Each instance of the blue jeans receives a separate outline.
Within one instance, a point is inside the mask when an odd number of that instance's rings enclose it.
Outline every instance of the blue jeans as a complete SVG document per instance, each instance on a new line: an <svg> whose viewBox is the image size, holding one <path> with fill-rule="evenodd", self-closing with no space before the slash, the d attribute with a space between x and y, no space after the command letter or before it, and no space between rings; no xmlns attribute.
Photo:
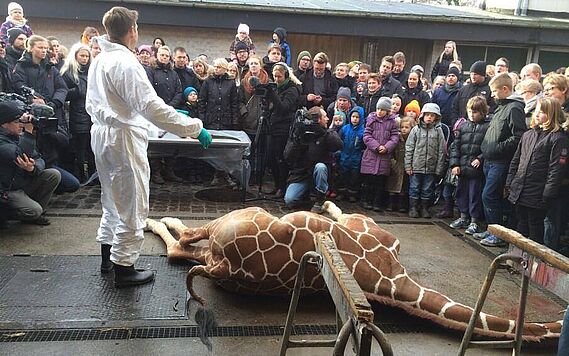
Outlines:
<svg viewBox="0 0 569 356"><path fill-rule="evenodd" d="M563 324L564 327L562 328L561 333L559 340L558 351L557 356L562 356L569 355L569 326L569 312L569 308L565 313Z"/></svg>
<svg viewBox="0 0 569 356"><path fill-rule="evenodd" d="M508 165L504 163L485 161L483 167L483 169L486 180L482 193L482 198L486 220L488 224L499 224L503 225L504 221L503 217L506 211L505 207L506 203L503 198L503 193L508 170Z"/></svg>
<svg viewBox="0 0 569 356"><path fill-rule="evenodd" d="M419 199L432 201L434 196L435 178L435 174L427 174L413 173L409 178L409 197L412 199Z"/></svg>
<svg viewBox="0 0 569 356"><path fill-rule="evenodd" d="M560 190L560 195L552 203L544 220L544 244L548 247L559 252L560 244L560 235L565 227L563 224L566 224L568 215L567 210L563 208L569 198L569 192L566 186L562 186Z"/></svg>
<svg viewBox="0 0 569 356"><path fill-rule="evenodd" d="M50 167L60 172L61 176L61 180L55 191L57 193L69 193L77 191L80 187L80 183L78 179L72 174L64 169L57 166Z"/></svg>
<svg viewBox="0 0 569 356"><path fill-rule="evenodd" d="M316 190L321 193L325 194L328 190L328 167L323 163L317 163L314 168L313 173L313 179L306 179L300 182L288 184L284 198L285 204L290 208L295 208L309 192L311 188L311 183L313 182Z"/></svg>

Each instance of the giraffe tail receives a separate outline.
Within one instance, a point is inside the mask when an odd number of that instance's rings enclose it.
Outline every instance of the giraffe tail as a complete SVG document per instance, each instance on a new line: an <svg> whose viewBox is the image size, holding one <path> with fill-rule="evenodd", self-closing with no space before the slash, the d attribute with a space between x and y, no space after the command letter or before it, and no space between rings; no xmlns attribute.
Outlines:
<svg viewBox="0 0 569 356"><path fill-rule="evenodd" d="M437 291L423 287L405 275L395 280L391 290L391 296L387 297L376 293L365 293L368 299L377 301L384 304L400 308L411 314L430 320L445 327L465 332L474 309L456 302ZM501 338L508 337L513 338L516 331L516 324L514 320L498 317L490 314L480 313L475 326L475 334L485 336ZM554 322L541 323L533 322L526 322L523 326L523 339L527 341L539 341L546 338L559 338L562 325L562 320Z"/></svg>
<svg viewBox="0 0 569 356"><path fill-rule="evenodd" d="M187 289L192 298L200 304L194 316L194 318L198 327L199 335L201 341L208 349L211 353L213 347L210 338L214 333L214 332L217 327L217 323L214 312L210 309L206 307L206 303L205 299L198 295L193 288L193 278L198 275L202 275L205 273L204 266L195 266L190 269L187 275L186 281ZM193 299L188 299L188 303Z"/></svg>

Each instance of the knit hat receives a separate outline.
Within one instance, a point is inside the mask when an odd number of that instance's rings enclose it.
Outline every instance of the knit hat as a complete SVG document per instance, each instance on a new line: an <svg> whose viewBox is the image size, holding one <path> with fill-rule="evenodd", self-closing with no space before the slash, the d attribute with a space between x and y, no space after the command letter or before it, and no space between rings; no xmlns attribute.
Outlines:
<svg viewBox="0 0 569 356"><path fill-rule="evenodd" d="M460 76L460 72L458 68L454 67L450 67L447 72L447 77L450 74L454 74L458 79Z"/></svg>
<svg viewBox="0 0 569 356"><path fill-rule="evenodd" d="M363 89L367 89L367 83L365 82L357 82L356 85L356 90L359 87L363 87Z"/></svg>
<svg viewBox="0 0 569 356"><path fill-rule="evenodd" d="M404 113L411 111L416 113L416 117L419 117L421 113L421 109L418 101L417 100L413 100L408 104L407 104L404 110Z"/></svg>
<svg viewBox="0 0 569 356"><path fill-rule="evenodd" d="M486 65L487 65L485 61L477 61L471 66L470 71L471 72L484 76L486 75Z"/></svg>
<svg viewBox="0 0 569 356"><path fill-rule="evenodd" d="M301 51L298 56L297 59L297 65L303 57L308 56L312 61L312 56L310 52L308 51Z"/></svg>
<svg viewBox="0 0 569 356"><path fill-rule="evenodd" d="M23 113L23 111L19 109L18 105L12 102L8 101L4 102L0 102L0 124L8 123L18 119Z"/></svg>
<svg viewBox="0 0 569 356"><path fill-rule="evenodd" d="M377 102L376 106L376 110L386 110L388 113L391 112L392 106L392 102L390 98L386 97L380 97Z"/></svg>
<svg viewBox="0 0 569 356"><path fill-rule="evenodd" d="M334 113L334 116L340 116L342 119L342 121L345 125L346 121L346 113L342 111L338 110L337 109Z"/></svg>
<svg viewBox="0 0 569 356"><path fill-rule="evenodd" d="M195 88L190 86L191 87L186 87L183 92L184 98L187 98L191 92L195 92L196 94L198 93L196 89Z"/></svg>
<svg viewBox="0 0 569 356"><path fill-rule="evenodd" d="M437 104L433 103L426 103L422 109L421 111L421 115L423 115L426 113L433 113L437 115L439 117L441 117L440 107Z"/></svg>
<svg viewBox="0 0 569 356"><path fill-rule="evenodd" d="M351 91L349 88L345 87L340 87L338 90L337 95L337 99L342 98L344 98L348 100L348 102L351 98Z"/></svg>
<svg viewBox="0 0 569 356"><path fill-rule="evenodd" d="M239 33L243 32L247 34L248 36L250 30L248 25L246 24L239 24L237 31Z"/></svg>
<svg viewBox="0 0 569 356"><path fill-rule="evenodd" d="M9 16L14 10L20 10L23 14L23 9L21 5L15 2L10 2L8 5L8 12Z"/></svg>
<svg viewBox="0 0 569 356"><path fill-rule="evenodd" d="M411 72L421 72L422 75L425 72L423 67L420 65L415 65L411 68Z"/></svg>
<svg viewBox="0 0 569 356"><path fill-rule="evenodd" d="M14 42L18 36L22 34L26 34L25 31L20 28L16 27L11 27L7 32L8 40L10 45L13 45Z"/></svg>
<svg viewBox="0 0 569 356"><path fill-rule="evenodd" d="M146 51L150 54L152 53L152 49L150 45L140 45L138 48L138 52Z"/></svg>
<svg viewBox="0 0 569 356"><path fill-rule="evenodd" d="M239 52L240 51L244 50L248 52L250 51L249 46L248 48L247 44L242 41L238 41L235 46L235 53Z"/></svg>

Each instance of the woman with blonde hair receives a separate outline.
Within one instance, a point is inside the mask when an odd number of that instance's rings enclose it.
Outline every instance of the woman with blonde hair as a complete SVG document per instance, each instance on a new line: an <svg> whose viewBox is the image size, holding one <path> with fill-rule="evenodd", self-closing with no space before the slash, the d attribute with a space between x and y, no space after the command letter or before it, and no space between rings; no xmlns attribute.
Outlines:
<svg viewBox="0 0 569 356"><path fill-rule="evenodd" d="M199 86L195 88L199 91L204 82L212 71L209 64L200 56L198 56L192 60L192 66L193 70L197 77L199 82Z"/></svg>
<svg viewBox="0 0 569 356"><path fill-rule="evenodd" d="M549 74L544 78L543 82L544 92L544 96L552 98L558 101L561 105L565 113L569 113L569 79L561 74Z"/></svg>
<svg viewBox="0 0 569 356"><path fill-rule="evenodd" d="M445 45L445 47L434 66L431 73L431 81L434 81L435 78L440 75L446 77L447 72L449 68L451 62L460 60L457 52L456 43L453 41L448 41Z"/></svg>
<svg viewBox="0 0 569 356"><path fill-rule="evenodd" d="M77 43L72 46L60 72L68 88L67 99L69 102L69 128L73 138L71 143L75 149L74 170L74 174L81 182L85 182L95 171L95 166L93 153L90 144L90 131L92 123L91 118L87 112L85 106L87 87L88 72L91 61L91 55L88 46L82 43Z"/></svg>
<svg viewBox="0 0 569 356"><path fill-rule="evenodd" d="M521 95L524 100L525 104L524 111L526 115L526 123L529 128L530 126L531 120L536 107L538 101L543 95L543 86L537 81L533 79L527 79L522 81L515 86L516 92L517 94Z"/></svg>
<svg viewBox="0 0 569 356"><path fill-rule="evenodd" d="M228 65L228 72L227 72L230 79L234 80L236 86L239 87L241 79L240 76L238 67L236 63L234 62L229 62Z"/></svg>

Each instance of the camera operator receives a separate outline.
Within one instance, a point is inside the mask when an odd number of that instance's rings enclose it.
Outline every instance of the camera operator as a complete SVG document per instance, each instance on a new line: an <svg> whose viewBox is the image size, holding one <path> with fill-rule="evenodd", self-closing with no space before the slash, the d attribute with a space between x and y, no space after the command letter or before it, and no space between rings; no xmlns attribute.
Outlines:
<svg viewBox="0 0 569 356"><path fill-rule="evenodd" d="M59 172L54 169L44 169L44 162L36 150L35 139L33 135L33 127L28 114L24 114L15 103L7 101L0 103L0 210L2 210L2 218L22 220L22 222L40 225L49 225L49 221L43 214L48 203L61 178Z"/></svg>
<svg viewBox="0 0 569 356"><path fill-rule="evenodd" d="M44 37L33 35L27 40L27 49L15 66L13 75L15 91L23 95L23 87L28 86L35 90L33 102L50 106L54 111L54 115L58 120L58 127L55 132L39 130L37 136L37 142L38 148L44 159L47 168L56 168L60 173L62 178L57 190L59 192L72 192L78 190L80 185L78 179L65 169L62 168L62 158L66 158L64 154L69 154L69 141L68 126L64 116L63 105L66 100L68 89L58 70L52 65L46 57L48 48L48 41Z"/></svg>
<svg viewBox="0 0 569 356"><path fill-rule="evenodd" d="M290 173L288 179L289 184L284 199L288 208L296 208L301 200L308 194L311 189L315 188L317 196L311 211L318 214L322 213L322 205L325 200L328 187L329 165L332 159L332 153L342 149L343 143L337 132L333 129L327 130L329 117L321 107L313 107L306 113L298 114L284 153L286 159L290 166Z"/></svg>
<svg viewBox="0 0 569 356"><path fill-rule="evenodd" d="M269 100L272 106L272 110L270 115L268 128L269 136L268 159L275 183L275 190L270 193L274 193L276 198L282 198L286 189L286 184L288 173L288 166L283 155L290 129L294 119L294 114L298 107L298 103L301 92L300 82L293 73L291 69L283 62L278 62L273 67L272 72L276 85L276 89L272 89L268 91Z"/></svg>

